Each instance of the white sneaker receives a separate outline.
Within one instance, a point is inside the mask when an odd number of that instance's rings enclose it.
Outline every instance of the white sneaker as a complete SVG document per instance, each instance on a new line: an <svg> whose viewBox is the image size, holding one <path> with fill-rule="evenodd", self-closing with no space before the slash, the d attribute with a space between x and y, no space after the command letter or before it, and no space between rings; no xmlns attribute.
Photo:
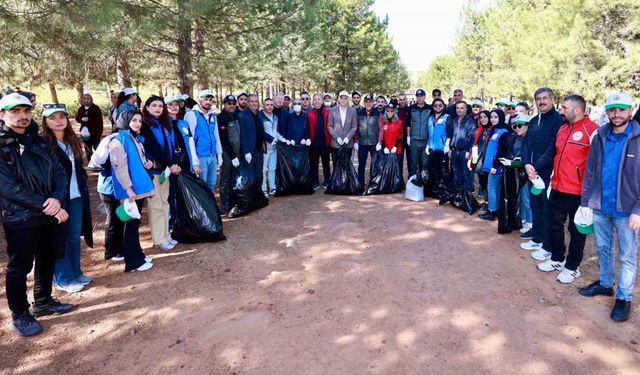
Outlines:
<svg viewBox="0 0 640 375"><path fill-rule="evenodd" d="M546 250L542 248L531 253L531 257L536 260L543 261L547 260L551 258L552 254Z"/></svg>
<svg viewBox="0 0 640 375"><path fill-rule="evenodd" d="M576 278L580 277L581 275L579 269L577 269L574 271L563 268L563 269L557 277L556 280L557 281L564 284L569 284L574 282Z"/></svg>
<svg viewBox="0 0 640 375"><path fill-rule="evenodd" d="M150 256L145 256L145 261L151 263L153 262L153 258Z"/></svg>
<svg viewBox="0 0 640 375"><path fill-rule="evenodd" d="M115 256L111 258L110 259L110 260L116 262L125 260L124 259L124 257L122 256Z"/></svg>
<svg viewBox="0 0 640 375"><path fill-rule="evenodd" d="M174 240L176 239L171 238L167 241L170 242L175 246L178 244L178 241Z"/></svg>
<svg viewBox="0 0 640 375"><path fill-rule="evenodd" d="M537 250L542 249L542 245L541 243L537 243L532 240L530 240L520 245L521 249L528 250Z"/></svg>
<svg viewBox="0 0 640 375"><path fill-rule="evenodd" d="M84 289L84 285L81 284L76 282L75 282L70 283L65 285L61 285L55 284L56 289L62 291L69 293L69 294L78 292Z"/></svg>
<svg viewBox="0 0 640 375"><path fill-rule="evenodd" d="M525 233L531 229L532 229L532 223L523 223L521 230L520 228L520 233Z"/></svg>
<svg viewBox="0 0 640 375"><path fill-rule="evenodd" d="M547 259L547 260L537 265L537 267L540 271L547 272L558 271L562 271L564 266L565 262L560 262L554 261L550 259Z"/></svg>
<svg viewBox="0 0 640 375"><path fill-rule="evenodd" d="M150 262L145 262L145 263L133 271L145 271L151 269L153 266L154 265Z"/></svg>
<svg viewBox="0 0 640 375"><path fill-rule="evenodd" d="M164 251L169 251L171 250L176 246L171 243L172 242L167 241L159 245L155 245L159 248Z"/></svg>

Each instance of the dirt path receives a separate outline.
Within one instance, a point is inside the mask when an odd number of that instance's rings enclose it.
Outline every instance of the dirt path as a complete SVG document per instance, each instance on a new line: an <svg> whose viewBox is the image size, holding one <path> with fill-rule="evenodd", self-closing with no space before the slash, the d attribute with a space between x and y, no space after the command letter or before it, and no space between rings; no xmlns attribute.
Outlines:
<svg viewBox="0 0 640 375"><path fill-rule="evenodd" d="M168 254L149 249L156 265L150 273L122 274L123 265L102 261L101 233L97 235L98 249L84 254L84 270L96 279L88 290L63 299L79 304L78 309L67 315L42 319L46 332L37 338L23 339L10 332L3 287L1 296L0 373L95 374L438 374L640 374L640 313L636 310L627 324L614 324L608 317L613 301L609 298L585 299L576 290L596 277L592 242L589 238L582 278L573 287L555 283L555 275L538 272L528 252L519 249L517 235L497 236L494 225L432 201L419 204L403 200L401 195L370 197L331 197L318 192L312 196L274 199L269 207L245 217L224 222L228 242L195 246L181 245ZM149 233L144 233L145 246L150 246Z"/></svg>

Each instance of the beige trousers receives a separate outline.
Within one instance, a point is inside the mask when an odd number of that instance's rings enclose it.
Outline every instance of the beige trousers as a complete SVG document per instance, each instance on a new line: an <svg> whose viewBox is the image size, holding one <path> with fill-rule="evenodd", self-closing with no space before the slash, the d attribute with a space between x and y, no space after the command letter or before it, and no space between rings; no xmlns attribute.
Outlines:
<svg viewBox="0 0 640 375"><path fill-rule="evenodd" d="M149 211L149 224L151 232L153 244L157 246L164 243L170 239L169 222L170 207L168 202L169 190L169 178L161 185L159 175L155 175L153 178L154 188L154 195L148 198Z"/></svg>

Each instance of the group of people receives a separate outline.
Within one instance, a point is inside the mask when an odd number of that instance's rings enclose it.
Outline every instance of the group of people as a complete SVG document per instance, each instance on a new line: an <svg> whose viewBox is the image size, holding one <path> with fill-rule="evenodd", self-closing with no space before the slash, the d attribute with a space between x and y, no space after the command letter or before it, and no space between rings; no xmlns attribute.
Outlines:
<svg viewBox="0 0 640 375"><path fill-rule="evenodd" d="M453 92L453 104L446 104L439 89L433 90L431 103L426 103L426 92L418 88L414 104L403 94L388 98L341 91L335 104L331 95L302 93L288 103L283 92L263 100L261 108L257 94L225 95L221 112L214 113L214 93L202 89L194 100L183 95L151 96L143 102L132 87L113 94L108 114L113 133L103 138L102 112L85 93L75 118L80 127L80 138L75 134L64 104L44 104L41 126L32 121L33 102L17 92L0 99L0 202L9 258L6 287L14 327L21 335L30 336L43 331L34 316L64 313L74 308L51 297L52 285L71 294L80 291L93 281L81 271L80 238L93 247L89 192L82 151L90 158L89 167L99 168L97 190L106 212L105 259L116 262L124 261L124 272L146 271L153 267L152 258L144 254L139 239L140 212L147 206L153 246L168 252L178 244L170 235L177 215L177 177L184 172L200 177L213 194L219 186L220 216L236 216L231 189L234 171L242 165L253 171L266 198L276 193L277 144L298 145L308 150L313 190L327 187L340 150L357 151L359 181L365 185L367 161L377 153L394 154L402 171L405 156L409 175L426 175L425 193L448 188L466 191L486 200L486 211L479 216L489 221L498 218L500 234L520 229L523 249L531 250L539 271L560 271L557 281L569 284L579 277L585 238L593 224L600 267L599 280L579 290L583 296L614 295L614 232L618 235L620 271L611 318L616 321L628 320L636 269L637 231L640 227L640 184L636 154L640 147L640 125L631 118L632 97L619 91L606 97L605 106L609 121L600 127L588 119L585 99L578 95L565 96L557 112L553 90L543 87L533 94L538 114L531 118L528 103L499 100L490 112L479 98L467 103L461 89ZM26 278L35 263L34 307L30 310L26 292ZM571 237L567 253L563 233L567 221ZM322 162L323 180L318 174Z"/></svg>

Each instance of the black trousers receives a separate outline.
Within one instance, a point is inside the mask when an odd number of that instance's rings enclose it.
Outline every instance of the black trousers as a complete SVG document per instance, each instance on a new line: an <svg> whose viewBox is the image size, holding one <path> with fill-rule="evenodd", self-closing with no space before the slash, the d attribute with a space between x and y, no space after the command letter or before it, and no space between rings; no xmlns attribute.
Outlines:
<svg viewBox="0 0 640 375"><path fill-rule="evenodd" d="M549 201L547 197L546 189L538 195L530 194L530 204L532 212L533 223L532 230L532 241L543 244L543 248L549 251L552 249L550 224L551 220L551 215ZM545 180L545 186L549 186L549 180Z"/></svg>
<svg viewBox="0 0 640 375"><path fill-rule="evenodd" d="M318 170L320 159L322 163L323 175L323 183L329 183L330 178L331 174L330 165L330 152L328 147L322 146L318 146L312 145L310 149L309 158L310 156L311 177L312 185L315 186L319 185L319 174Z"/></svg>
<svg viewBox="0 0 640 375"><path fill-rule="evenodd" d="M366 167L367 159L370 154L372 162L375 154L375 145L359 145L358 154L358 177L362 185L366 187L365 179Z"/></svg>
<svg viewBox="0 0 640 375"><path fill-rule="evenodd" d="M583 258L583 252L586 240L586 236L578 231L573 221L577 210L580 207L581 199L580 195L574 195L552 190L550 194L549 202L551 214L551 220L550 229L552 248L547 250L552 252L552 260L560 262L565 261L564 225L569 218L568 228L570 235L569 245L565 268L574 271L578 268Z"/></svg>
<svg viewBox="0 0 640 375"><path fill-rule="evenodd" d="M106 214L105 229L105 259L110 259L116 256L122 256L123 252L122 251L124 228L124 224L118 217L115 211L120 204L120 201L111 196L100 194L100 197L105 207Z"/></svg>
<svg viewBox="0 0 640 375"><path fill-rule="evenodd" d="M55 239L57 225L52 223L33 227L21 227L10 225L4 225L5 237L7 244L8 261L6 275L6 295L9 307L14 318L29 310L30 305L27 299L27 276L33 268L35 258L34 283L34 300L36 304L45 304L51 296L53 276L56 258L56 243Z"/></svg>
<svg viewBox="0 0 640 375"><path fill-rule="evenodd" d="M168 202L170 207L169 228L173 230L177 216L177 205L176 196L178 188L178 175L171 174L169 178L170 186L169 184L169 189Z"/></svg>
<svg viewBox="0 0 640 375"><path fill-rule="evenodd" d="M498 233L503 234L509 233L514 230L518 230L522 227L519 212L520 203L519 199L519 193L521 188L526 187L526 175L523 174L520 168L503 167L502 182L502 187L500 195L500 201L498 221Z"/></svg>
<svg viewBox="0 0 640 375"><path fill-rule="evenodd" d="M125 222L124 227L122 251L123 253L125 264L125 272L134 270L145 263L145 256L140 245L139 234L140 219L132 219ZM144 199L138 199L136 202L139 212L142 213L142 210Z"/></svg>
<svg viewBox="0 0 640 375"><path fill-rule="evenodd" d="M432 196L434 191L439 191L440 184L443 184L442 177L443 179L443 171L445 160L445 154L441 151L435 151L430 153L428 157L428 167L429 177L426 184L425 189L425 194Z"/></svg>
<svg viewBox="0 0 640 375"><path fill-rule="evenodd" d="M231 178L233 167L230 156L225 152L223 152L223 161L220 174L220 182L219 189L222 208L224 212L228 212L231 208L230 204L231 194Z"/></svg>
<svg viewBox="0 0 640 375"><path fill-rule="evenodd" d="M83 140L83 141L87 155L88 160L90 160L93 152L97 149L101 140L101 136L89 136L91 137L87 140Z"/></svg>

